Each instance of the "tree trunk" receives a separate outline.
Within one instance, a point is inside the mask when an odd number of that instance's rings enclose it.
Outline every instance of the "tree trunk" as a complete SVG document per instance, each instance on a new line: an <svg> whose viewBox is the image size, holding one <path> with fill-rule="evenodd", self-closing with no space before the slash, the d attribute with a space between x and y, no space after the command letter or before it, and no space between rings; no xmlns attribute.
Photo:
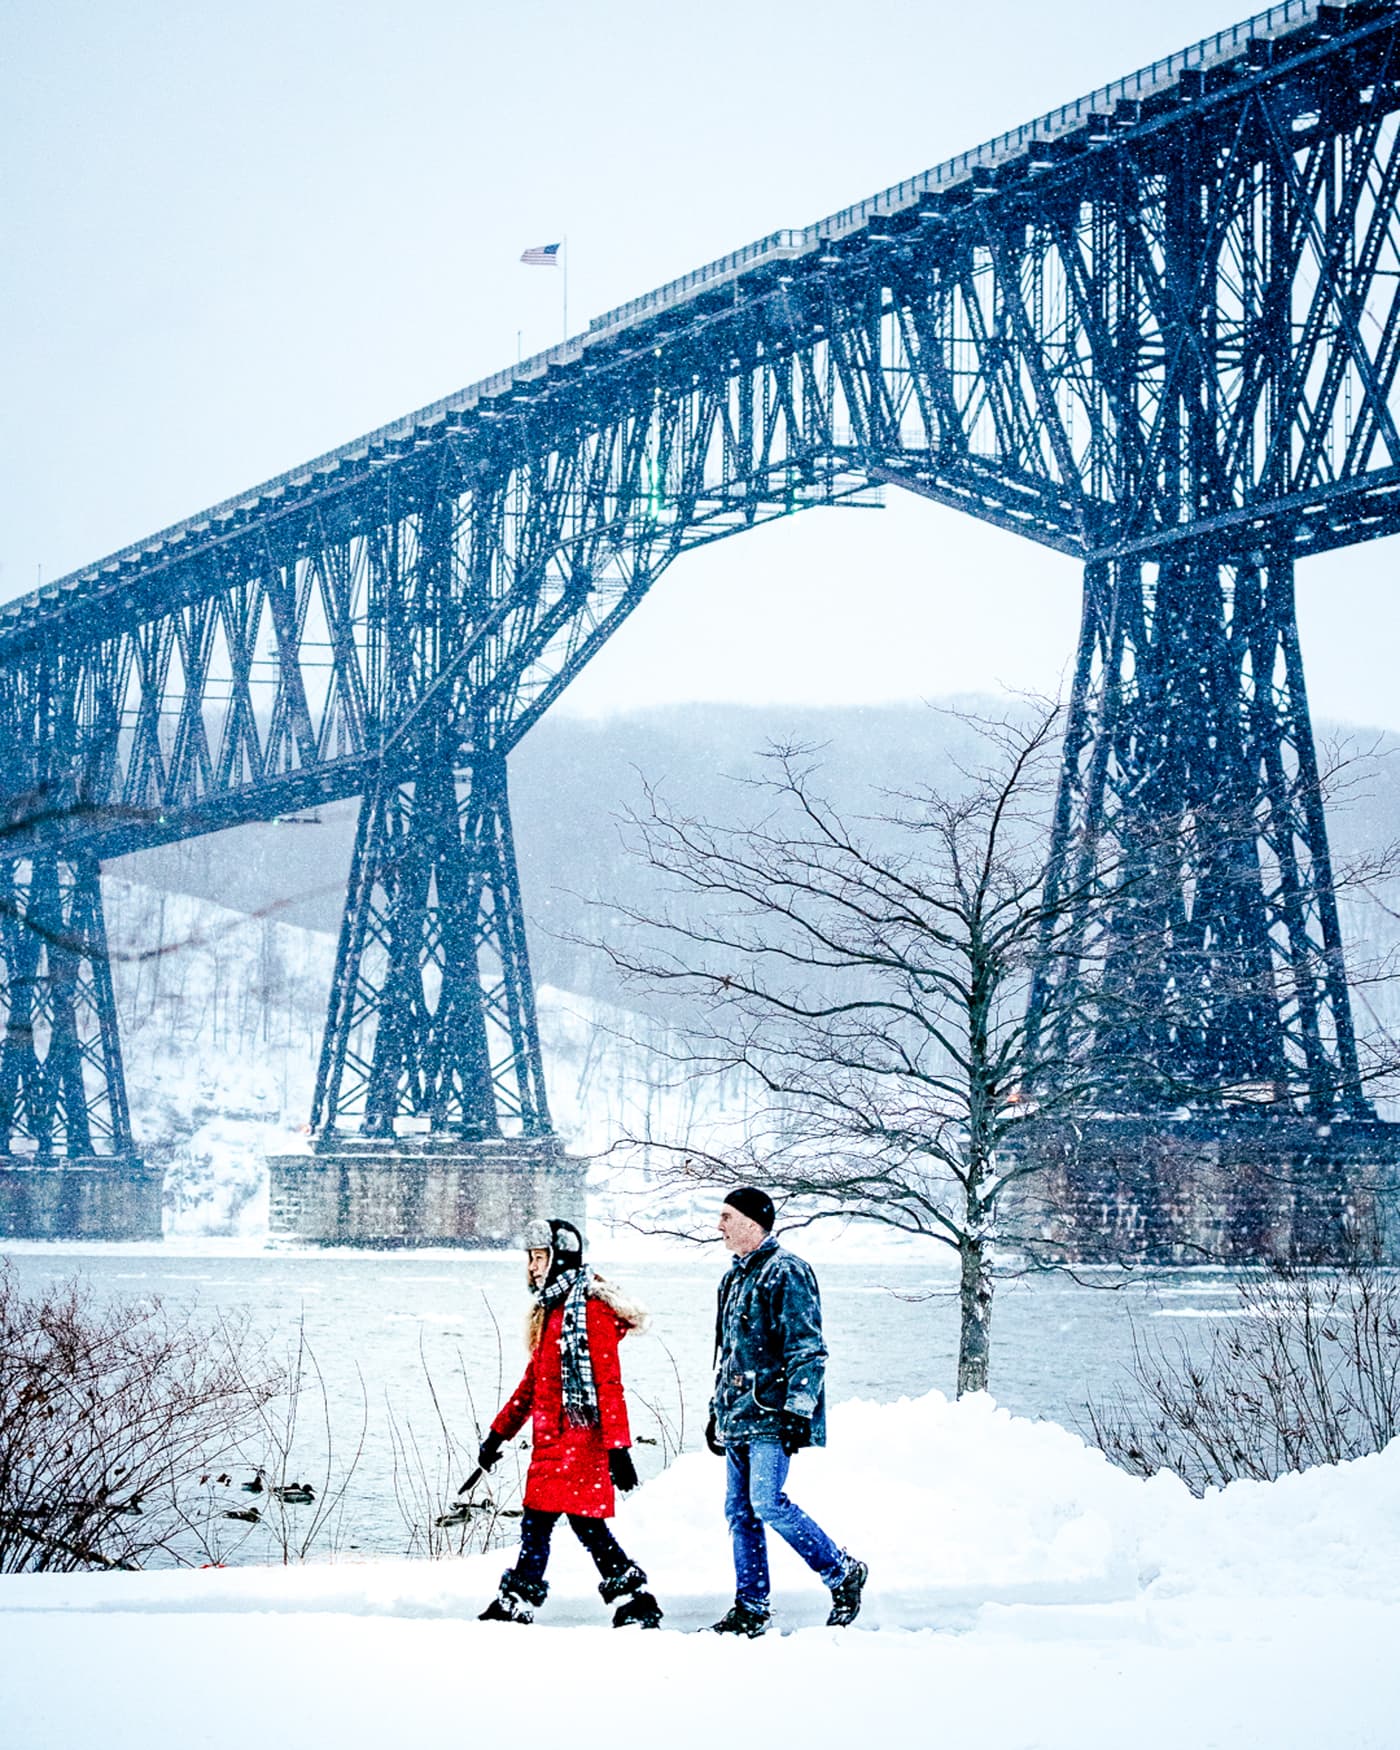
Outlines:
<svg viewBox="0 0 1400 1750"><path fill-rule="evenodd" d="M988 1385L993 1278L984 1238L977 1236L964 1239L960 1251L961 1269L960 1292L960 1336L958 1362L957 1395L986 1390Z"/></svg>

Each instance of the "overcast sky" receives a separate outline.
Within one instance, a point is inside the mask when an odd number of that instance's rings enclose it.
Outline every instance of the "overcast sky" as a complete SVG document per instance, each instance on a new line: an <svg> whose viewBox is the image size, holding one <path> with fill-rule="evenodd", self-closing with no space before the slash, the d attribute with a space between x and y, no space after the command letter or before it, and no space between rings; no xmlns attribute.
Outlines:
<svg viewBox="0 0 1400 1750"><path fill-rule="evenodd" d="M518 265L521 249L569 237L569 327L777 227L808 223L1243 17L1220 0L1001 0L856 8L847 0L713 0L702 6L613 3L264 0L4 0L0 28L0 597L81 565L552 343L561 333L560 274ZM996 686L1054 687L1073 652L1080 580L1072 563L901 494L880 513L817 511L715 546L678 564L560 705L594 714L672 699L879 702ZM1303 636L1315 713L1400 729L1393 541L1308 563L1300 575Z"/></svg>

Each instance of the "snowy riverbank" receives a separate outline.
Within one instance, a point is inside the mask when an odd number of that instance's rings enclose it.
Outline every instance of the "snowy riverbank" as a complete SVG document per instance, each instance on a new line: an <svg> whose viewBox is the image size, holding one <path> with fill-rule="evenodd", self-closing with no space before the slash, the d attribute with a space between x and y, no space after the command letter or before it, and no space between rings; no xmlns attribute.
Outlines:
<svg viewBox="0 0 1400 1750"><path fill-rule="evenodd" d="M847 1403L833 1411L831 1447L795 1461L791 1490L872 1566L867 1606L854 1631L822 1627L826 1597L782 1547L774 1555L776 1617L791 1633L737 1646L708 1636L611 1631L593 1588L595 1577L565 1531L557 1540L550 1601L532 1630L475 1622L506 1559L500 1551L449 1563L394 1562L133 1575L21 1576L0 1580L0 1675L6 1700L4 1742L14 1750L240 1750L249 1743L358 1750L388 1743L505 1745L563 1734L575 1746L714 1746L739 1728L747 1740L811 1746L938 1742L995 1750L1157 1750L1393 1746L1400 1698L1392 1657L1400 1616L1400 1444L1375 1457L1266 1484L1241 1483L1198 1502L1175 1479L1132 1480L1058 1426L1015 1419L982 1398L951 1405L938 1394L890 1405ZM622 1507L619 1532L646 1567L676 1629L697 1628L721 1611L731 1591L716 1460L691 1453Z"/></svg>

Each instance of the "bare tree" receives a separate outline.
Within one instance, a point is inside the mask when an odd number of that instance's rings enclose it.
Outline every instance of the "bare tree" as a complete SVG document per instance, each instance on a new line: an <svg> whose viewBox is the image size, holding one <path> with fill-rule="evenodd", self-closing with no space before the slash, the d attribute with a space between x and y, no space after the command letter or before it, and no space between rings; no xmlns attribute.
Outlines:
<svg viewBox="0 0 1400 1750"><path fill-rule="evenodd" d="M662 1001L681 1038L667 1051L677 1081L728 1074L747 1077L756 1097L729 1134L626 1136L673 1188L716 1186L750 1174L788 1199L788 1222L850 1215L930 1238L958 1256L960 1318L958 1391L984 1388L988 1377L994 1249L1009 1244L1033 1264L1065 1260L1058 1197L1074 1212L1076 1185L1056 1174L1082 1121L1110 1114L1218 1113L1241 1103L1282 1119L1350 1112L1400 1070L1395 1036L1373 1025L1352 1062L1329 1052L1317 993L1339 988L1339 947L1294 933L1288 956L1216 941L1208 914L1164 944L1162 920L1178 918L1193 867L1210 870L1208 905L1283 916L1297 882L1285 860L1264 844L1254 802L1223 787L1218 798L1077 841L1051 874L1045 861L1062 764L1062 716L1054 703L1032 699L998 717L947 711L957 743L972 743L950 785L877 794L867 815L838 811L823 794L817 751L800 746L770 748L748 820L720 826L672 808L652 784L624 819L624 839L660 880L662 899L609 906L605 951L628 984ZM1269 1080L1232 1085L1206 1053L1172 1051L1171 1040L1190 1040L1202 991L1216 1014L1276 1023L1278 1042ZM1310 872L1318 896L1376 902L1400 868L1396 848L1387 844ZM1367 757L1339 749L1322 770L1292 774L1296 795L1313 803L1365 791ZM1284 1197L1307 1197L1316 1162L1291 1158L1298 1136L1280 1125L1279 1159L1254 1166ZM1353 968L1352 988L1373 989L1395 979L1396 956L1387 952Z"/></svg>
<svg viewBox="0 0 1400 1750"><path fill-rule="evenodd" d="M733 1147L649 1138L649 1156L675 1185L719 1185L749 1174L799 1206L798 1222L841 1213L926 1237L953 1250L959 1263L959 1393L987 1386L996 1242L1008 1235L1008 1211L1020 1182L1042 1170L1032 1150L1015 1146L1035 1127L1081 1111L1102 1093L1107 1069L1090 1048L1099 1001L1088 978L1051 980L1033 1014L1027 1004L1037 968L1081 951L1084 889L1065 881L1047 898L1043 861L1061 746L1059 708L1043 701L1003 717L956 716L975 744L957 787L882 796L878 815L846 820L821 795L813 749L772 748L756 790L763 812L748 824L721 827L674 813L651 786L623 829L631 847L665 880L668 898L659 916L613 905L606 951L626 981L667 1000L684 1018L684 1042L672 1055L681 1077L742 1071L761 1092ZM1081 878L1100 891L1105 871L1098 863Z"/></svg>

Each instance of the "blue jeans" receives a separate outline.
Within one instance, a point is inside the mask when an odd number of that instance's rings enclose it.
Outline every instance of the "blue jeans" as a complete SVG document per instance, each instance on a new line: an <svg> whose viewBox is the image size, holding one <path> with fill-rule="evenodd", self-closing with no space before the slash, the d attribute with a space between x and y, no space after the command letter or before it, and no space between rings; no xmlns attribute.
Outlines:
<svg viewBox="0 0 1400 1750"><path fill-rule="evenodd" d="M731 1533L736 1579L736 1600L752 1607L766 1611L770 1590L765 1527L771 1526L830 1588L840 1583L846 1573L849 1560L824 1531L787 1496L783 1488L789 1468L789 1457L775 1440L727 1446L726 1515Z"/></svg>

